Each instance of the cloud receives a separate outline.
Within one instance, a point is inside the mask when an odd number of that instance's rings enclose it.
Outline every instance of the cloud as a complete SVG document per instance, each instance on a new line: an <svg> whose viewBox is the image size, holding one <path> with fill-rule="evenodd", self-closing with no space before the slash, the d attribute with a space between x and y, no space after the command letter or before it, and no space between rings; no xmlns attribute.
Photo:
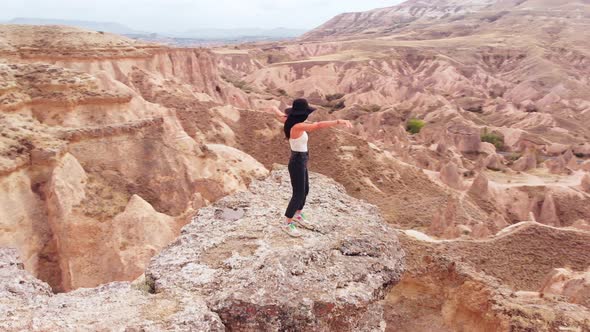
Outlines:
<svg viewBox="0 0 590 332"><path fill-rule="evenodd" d="M118 22L139 30L152 31L182 31L198 28L222 28L255 27L267 28L282 27L310 29L319 25L337 14L344 12L368 10L374 8L395 5L402 0L249 0L103 0L99 1L87 0L20 0L18 1L4 1L0 19L10 19L16 17L28 17Z"/></svg>

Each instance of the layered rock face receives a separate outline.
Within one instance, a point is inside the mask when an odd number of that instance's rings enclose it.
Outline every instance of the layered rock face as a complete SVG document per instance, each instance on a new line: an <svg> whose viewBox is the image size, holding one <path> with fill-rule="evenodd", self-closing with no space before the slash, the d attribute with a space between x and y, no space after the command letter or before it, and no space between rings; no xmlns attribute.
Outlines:
<svg viewBox="0 0 590 332"><path fill-rule="evenodd" d="M203 134L190 138L173 109L148 102L139 94L145 92L131 83L134 73L141 70L153 83L169 86L184 86L184 92L196 100L219 101L232 97L232 87L226 87L224 98L216 91L226 84L218 76L210 53L204 50L176 50L141 44L116 36L60 27L3 26L0 30L4 63L0 63L0 122L3 128L0 143L1 225L0 245L18 248L27 270L46 281L57 291L95 286L113 280L133 280L142 273L148 260L175 237L196 209L237 190L243 190L252 179L267 175L267 170L253 158L238 150L218 145L209 145ZM213 133L207 125L199 130Z"/></svg>
<svg viewBox="0 0 590 332"><path fill-rule="evenodd" d="M409 0L397 6L371 10L366 12L340 14L319 27L304 35L302 39L312 39L333 37L354 36L361 34L387 34L398 33L405 30L408 25L428 24L439 20L452 21L457 18L463 18L467 15L479 12L498 1L493 0L461 1L445 0L432 2L420 0Z"/></svg>
<svg viewBox="0 0 590 332"><path fill-rule="evenodd" d="M469 1L451 0L426 1L422 0L409 0L395 6L371 10L366 12L348 13L340 14L317 28L303 35L301 39L306 40L345 38L354 38L360 35L375 37L389 36L396 35L400 38L411 38L420 40L445 38L451 36L459 37L468 34L485 33L498 28L507 23L514 23L513 32L530 31L541 32L544 24L556 22L560 18L566 18L578 24L582 24L584 20L584 15L570 16L565 12L574 11L582 11L588 8L588 3L580 0L550 1L524 0L473 0ZM541 20L535 21L542 26L521 25L516 22L524 17L528 17L534 20L542 17L550 20L549 22ZM560 10L549 14L554 9Z"/></svg>
<svg viewBox="0 0 590 332"><path fill-rule="evenodd" d="M275 202L284 203L288 200L289 174L283 167L264 181L254 181L249 191L224 198L212 206L202 209L192 222L183 228L181 236L152 260L146 272L145 281L132 284L119 282L92 289L77 290L66 294L52 295L48 286L26 273L16 261L14 251L0 251L0 318L0 328L7 331L56 329L69 330L111 328L157 330L285 330L294 329L306 331L327 330L347 330L370 331L381 329L384 323L382 300L390 289L399 281L404 270L404 253L399 244L394 230L383 221L376 207L345 195L341 186L323 176L312 174L312 195L309 204L309 213L317 227L303 231L304 238L293 239L281 231L282 213ZM101 318L100 310L105 310L106 320Z"/></svg>
<svg viewBox="0 0 590 332"><path fill-rule="evenodd" d="M399 284L391 291L386 299L385 311L388 331L524 331L587 330L590 323L590 313L584 303L587 290L580 282L584 277L584 273L576 273L562 269L552 272L551 266L565 263L580 267L588 264L588 256L580 253L588 249L587 236L572 230L555 231L549 227L533 223L521 223L492 238L482 241L438 241L414 231L405 231L400 236L400 240L407 253L406 273ZM552 248L551 253L539 261L533 262L529 259L544 248ZM572 296L568 303L558 295ZM570 252L575 247L581 251ZM574 288L578 295L573 295Z"/></svg>

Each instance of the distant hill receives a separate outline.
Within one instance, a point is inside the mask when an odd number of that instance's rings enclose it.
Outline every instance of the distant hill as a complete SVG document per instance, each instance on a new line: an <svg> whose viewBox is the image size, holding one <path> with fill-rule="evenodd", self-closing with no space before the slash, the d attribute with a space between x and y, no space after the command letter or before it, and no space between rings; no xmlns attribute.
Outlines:
<svg viewBox="0 0 590 332"><path fill-rule="evenodd" d="M409 0L395 6L375 9L363 12L345 13L336 16L327 22L301 36L301 40L328 40L352 38L368 38L390 36L403 39L432 39L479 34L489 35L501 28L520 34L530 34L532 30L542 34L556 34L564 25L578 24L582 27L586 26L590 11L590 0ZM557 23L546 19L550 18L561 17L562 23ZM576 37L576 34L563 34L569 37Z"/></svg>
<svg viewBox="0 0 590 332"><path fill-rule="evenodd" d="M87 21L75 20L53 19L29 18L15 18L5 23L12 24L39 25L61 25L72 26L97 31L101 31L118 34L131 34L140 33L142 32L130 28L122 24L113 22L101 22Z"/></svg>
<svg viewBox="0 0 590 332"><path fill-rule="evenodd" d="M0 23L5 24L44 25L61 25L77 27L89 30L102 31L126 36L135 39L154 42L161 42L181 46L202 45L222 43L237 43L257 41L267 41L294 38L298 37L304 34L307 30L301 29L277 28L272 29L252 28L220 29L193 29L181 32L138 31L119 23L113 22L100 22L76 20L30 18L15 18L9 21L0 21Z"/></svg>
<svg viewBox="0 0 590 332"><path fill-rule="evenodd" d="M270 29L252 28L221 29L194 29L180 33L169 34L174 37L194 38L203 39L213 39L217 40L222 39L240 39L257 37L260 38L293 38L298 37L308 31L307 30L301 29L294 29L284 28L279 28Z"/></svg>

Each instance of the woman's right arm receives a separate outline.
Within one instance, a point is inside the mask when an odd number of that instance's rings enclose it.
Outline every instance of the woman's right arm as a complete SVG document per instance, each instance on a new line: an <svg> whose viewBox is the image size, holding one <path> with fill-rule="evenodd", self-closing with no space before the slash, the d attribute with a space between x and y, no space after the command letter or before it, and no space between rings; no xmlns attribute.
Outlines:
<svg viewBox="0 0 590 332"><path fill-rule="evenodd" d="M352 126L351 122L347 120L343 120L339 119L340 120L324 121L312 123L300 123L294 126L294 129L302 131L308 131L308 132L320 129L332 127L340 125L344 125L348 128L352 128Z"/></svg>

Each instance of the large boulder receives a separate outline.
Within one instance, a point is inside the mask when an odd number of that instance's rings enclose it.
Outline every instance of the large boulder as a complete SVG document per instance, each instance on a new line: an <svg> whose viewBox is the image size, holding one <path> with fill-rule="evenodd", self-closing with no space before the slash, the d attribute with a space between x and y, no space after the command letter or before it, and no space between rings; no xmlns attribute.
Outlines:
<svg viewBox="0 0 590 332"><path fill-rule="evenodd" d="M487 142L481 142L479 151L480 153L484 153L488 155L492 155L496 154L497 149L495 148L497 147L492 144Z"/></svg>
<svg viewBox="0 0 590 332"><path fill-rule="evenodd" d="M505 163L505 159L500 155L495 153L489 155L480 161L479 165L481 169L486 168L491 170L498 171L506 169Z"/></svg>
<svg viewBox="0 0 590 332"><path fill-rule="evenodd" d="M567 167L567 163L564 157L565 156L560 156L553 159L547 160L545 163L545 165L548 169L550 173L561 175L570 174L573 172Z"/></svg>
<svg viewBox="0 0 590 332"><path fill-rule="evenodd" d="M568 149L563 155L563 157L566 163L570 161L570 160L575 158L575 156L573 152L572 153L572 149Z"/></svg>
<svg viewBox="0 0 590 332"><path fill-rule="evenodd" d="M283 213L290 196L289 176L286 169L273 172L269 180L253 182L249 191L224 198L211 207L201 209L192 222L183 228L182 235L175 242L153 259L145 274L157 293L180 290L203 297L211 309L218 313L228 330L296 330L303 331L332 330L345 331L349 330L366 331L378 330L382 319L382 308L380 302L390 287L399 281L404 268L404 253L400 247L395 231L382 220L376 207L345 195L343 187L320 175L310 174L311 191L306 209L315 226L310 229L302 229L303 238L291 238L281 230L284 220Z"/></svg>
<svg viewBox="0 0 590 332"><path fill-rule="evenodd" d="M565 268L556 268L546 278L540 291L543 293L564 296L569 302L583 305L590 308L590 268L586 271L582 272L578 272Z"/></svg>
<svg viewBox="0 0 590 332"><path fill-rule="evenodd" d="M537 167L537 154L536 150L532 149L527 149L524 154L524 155L519 158L513 165L513 169L517 171L527 171L533 169Z"/></svg>

